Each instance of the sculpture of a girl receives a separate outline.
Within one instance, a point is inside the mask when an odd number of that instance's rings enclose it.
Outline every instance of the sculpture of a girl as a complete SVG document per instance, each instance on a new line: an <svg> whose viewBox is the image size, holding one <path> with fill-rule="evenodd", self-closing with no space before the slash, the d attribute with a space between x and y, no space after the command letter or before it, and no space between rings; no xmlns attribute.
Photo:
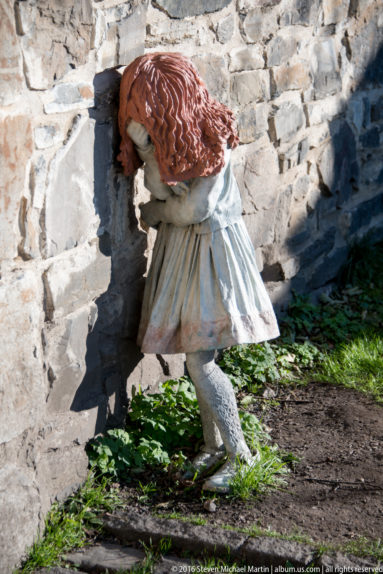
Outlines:
<svg viewBox="0 0 383 574"><path fill-rule="evenodd" d="M243 437L234 393L230 381L214 361L216 350L238 344L264 341L278 336L279 332L272 306L255 263L255 253L241 216L242 209L239 191L230 163L231 150L239 144L232 112L210 96L204 84L191 62L180 53L150 53L137 58L124 70L120 94L119 126L122 139L119 158L127 175L133 174L140 165L144 164L144 183L153 196L150 202L140 205L142 220L158 230L145 288L138 339L142 352L161 354L186 353L186 366L195 387L200 409L205 445L192 463L196 471L206 471L227 459L220 469L203 484L205 490L228 492L238 459L250 464L254 461Z"/></svg>

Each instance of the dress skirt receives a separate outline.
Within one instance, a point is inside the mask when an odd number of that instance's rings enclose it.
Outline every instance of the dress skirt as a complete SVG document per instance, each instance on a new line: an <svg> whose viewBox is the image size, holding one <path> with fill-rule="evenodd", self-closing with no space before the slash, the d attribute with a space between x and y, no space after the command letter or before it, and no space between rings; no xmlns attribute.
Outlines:
<svg viewBox="0 0 383 574"><path fill-rule="evenodd" d="M185 227L177 227L172 224L161 223L157 234L151 263L145 287L138 341L143 353L173 354L225 348L236 344L261 342L279 336L279 330L273 309L255 261L255 253L244 222L240 220L216 231L201 234L196 232L193 225Z"/></svg>

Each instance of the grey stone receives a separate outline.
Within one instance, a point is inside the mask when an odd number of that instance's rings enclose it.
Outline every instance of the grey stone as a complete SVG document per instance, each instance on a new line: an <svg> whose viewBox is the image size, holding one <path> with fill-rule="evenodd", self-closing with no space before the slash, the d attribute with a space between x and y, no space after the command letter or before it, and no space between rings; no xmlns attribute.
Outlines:
<svg viewBox="0 0 383 574"><path fill-rule="evenodd" d="M242 551L247 561L254 565L265 566L284 566L288 563L295 567L303 567L313 561L314 557L314 552L312 548L306 545L299 544L295 542L265 537L258 537L247 541Z"/></svg>
<svg viewBox="0 0 383 574"><path fill-rule="evenodd" d="M314 90L316 99L320 99L329 95L334 94L341 90L342 83L338 65L337 55L333 38L327 38L319 40L311 46L311 51L310 64Z"/></svg>
<svg viewBox="0 0 383 574"><path fill-rule="evenodd" d="M46 114L66 112L73 110L87 109L94 106L94 98L93 87L91 84L83 83L63 83L54 87L51 92L51 101L44 104L44 110Z"/></svg>
<svg viewBox="0 0 383 574"><path fill-rule="evenodd" d="M296 64L278 67L273 70L273 95L279 95L288 90L298 90L305 91L311 85L311 81L308 68L306 64L300 62Z"/></svg>
<svg viewBox="0 0 383 574"><path fill-rule="evenodd" d="M350 0L323 0L324 25L335 24L347 18L348 14Z"/></svg>
<svg viewBox="0 0 383 574"><path fill-rule="evenodd" d="M163 10L172 18L182 19L183 18L201 15L206 13L210 13L218 11L229 5L232 0L188 0L188 2L180 2L177 0L153 0L153 5Z"/></svg>
<svg viewBox="0 0 383 574"><path fill-rule="evenodd" d="M232 37L234 32L234 18L232 14L230 14L218 22L216 29L216 33L218 41L223 44L227 43Z"/></svg>
<svg viewBox="0 0 383 574"><path fill-rule="evenodd" d="M34 139L35 145L37 149L45 149L50 147L54 145L59 142L61 138L56 125L42 125L44 126L39 126L34 129Z"/></svg>
<svg viewBox="0 0 383 574"><path fill-rule="evenodd" d="M351 215L350 234L354 234L359 230L369 225L374 215L383 213L383 194L378 192L378 195L366 201L361 202L360 204L351 211Z"/></svg>
<svg viewBox="0 0 383 574"><path fill-rule="evenodd" d="M291 102L284 102L278 106L273 106L273 113L269 119L269 131L271 139L276 142L279 141L283 142L288 141L303 127L304 127L306 122L303 108Z"/></svg>
<svg viewBox="0 0 383 574"><path fill-rule="evenodd" d="M1 183L0 214L0 225L1 229L0 240L1 260L12 259L17 256L20 238L19 217L19 212L22 207L22 198L26 181L28 162L33 150L31 120L26 115L12 115L0 119L0 161Z"/></svg>
<svg viewBox="0 0 383 574"><path fill-rule="evenodd" d="M147 542L151 540L153 544L158 544L162 538L170 538L172 543L172 549L201 553L205 551L214 555L226 555L228 545L230 549L230 556L239 557L241 553L241 548L246 540L246 536L235 532L230 532L229 537L226 531L208 526L199 526L173 519L163 519L141 514L132 511L125 513L120 513L104 519L104 528L124 543L139 540Z"/></svg>
<svg viewBox="0 0 383 574"><path fill-rule="evenodd" d="M376 564L362 558L353 556L347 556L337 551L335 552L322 554L317 561L319 567L330 574L334 574L342 569L342 571L355 572L373 572L376 568Z"/></svg>
<svg viewBox="0 0 383 574"><path fill-rule="evenodd" d="M36 0L30 2L17 1L16 6L16 13L20 30L24 60L25 73L29 87L38 90L50 88L54 82L62 78L69 70L85 63L90 49L90 42L93 24L92 0L69 0L64 4L59 0L54 0L42 4Z"/></svg>
<svg viewBox="0 0 383 574"><path fill-rule="evenodd" d="M228 103L229 85L229 75L228 75L224 58L210 53L193 57L192 60L205 83L210 93L220 101L223 103Z"/></svg>
<svg viewBox="0 0 383 574"><path fill-rule="evenodd" d="M236 48L230 51L230 58L229 71L234 72L258 69L264 67L264 60L262 47L258 45Z"/></svg>
<svg viewBox="0 0 383 574"><path fill-rule="evenodd" d="M107 570L111 573L123 570L128 570L145 559L145 553L137 549L109 543L102 543L96 546L89 547L82 551L75 552L64 555L64 559L71 563L76 565L86 571L93 573L101 573Z"/></svg>
<svg viewBox="0 0 383 574"><path fill-rule="evenodd" d="M107 290L110 280L111 264L110 257L105 256L100 252L96 243L85 245L73 250L69 251L53 261L47 269L44 274L46 316L48 320L69 314L103 293Z"/></svg>
<svg viewBox="0 0 383 574"><path fill-rule="evenodd" d="M86 343L89 326L90 307L86 306L65 317L63 323L50 330L47 340L46 357L50 382L50 388L46 399L48 411L61 412L69 411L77 388L80 384L86 372Z"/></svg>
<svg viewBox="0 0 383 574"><path fill-rule="evenodd" d="M270 99L270 78L268 70L257 70L255 71L250 71L234 74L231 77L231 89L230 87L232 101L237 105L245 105Z"/></svg>
<svg viewBox="0 0 383 574"><path fill-rule="evenodd" d="M8 464L0 470L0 505L1 509L0 522L0 549L1 555L0 574L9 574L19 563L21 557L24 553L26 546L32 546L39 523L39 513L40 509L39 492L40 487L36 481L35 472L24 465L22 466Z"/></svg>
<svg viewBox="0 0 383 574"><path fill-rule="evenodd" d="M359 140L362 146L366 148L378 148L380 145L380 136L381 130L376 126L374 126L364 134L360 135Z"/></svg>
<svg viewBox="0 0 383 574"><path fill-rule="evenodd" d="M296 52L297 46L297 40L292 34L284 35L280 34L271 39L271 41L267 45L267 66L270 67L278 66L282 64L287 63L290 59Z"/></svg>
<svg viewBox="0 0 383 574"><path fill-rule="evenodd" d="M42 300L41 279L37 273L31 269L24 271L16 271L2 278L0 286L0 323L2 327L2 338L0 360L0 398L1 402L0 433L0 443L9 441L37 423L44 412L46 384L42 370L42 351L40 326L43 318L41 304Z"/></svg>
<svg viewBox="0 0 383 574"><path fill-rule="evenodd" d="M318 169L321 180L321 185L324 186L324 192L332 194L338 194L338 204L348 199L351 195L354 183L358 180L359 174L355 138L353 133L347 122L343 121L335 122L331 125L332 138L323 146L323 150L318 161Z"/></svg>
<svg viewBox="0 0 383 574"><path fill-rule="evenodd" d="M45 222L46 234L46 255L50 257L84 242L89 238L96 236L99 219L96 210L94 195L94 136L95 122L84 117L80 117L73 127L70 137L65 146L58 151L50 166L46 196Z"/></svg>
<svg viewBox="0 0 383 574"><path fill-rule="evenodd" d="M136 8L132 15L120 21L118 25L118 35L119 39L118 48L118 64L128 64L140 55L144 53L146 29L146 19L147 3L141 3Z"/></svg>
<svg viewBox="0 0 383 574"><path fill-rule="evenodd" d="M243 27L244 33L248 41L253 42L259 42L275 33L278 28L278 13L274 10L265 12L260 8L255 8L247 13L243 23Z"/></svg>
<svg viewBox="0 0 383 574"><path fill-rule="evenodd" d="M325 285L327 283L336 277L342 265L346 262L349 250L349 247L344 246L334 250L330 255L325 257L310 275L308 278L308 284L311 288L315 289Z"/></svg>
<svg viewBox="0 0 383 574"><path fill-rule="evenodd" d="M23 87L22 64L22 57L18 39L15 27L13 2L6 0L0 4L0 50L1 58L0 81L0 105L5 106L9 105L17 101L20 96Z"/></svg>
<svg viewBox="0 0 383 574"><path fill-rule="evenodd" d="M300 266L304 268L309 265L316 261L322 256L329 253L332 249L334 247L336 234L337 232L336 228L330 228L326 233L324 237L319 238L314 241L312 241L308 248L299 254L300 262Z"/></svg>
<svg viewBox="0 0 383 574"><path fill-rule="evenodd" d="M316 24L318 22L319 10L321 0L294 0L292 10L290 11L287 10L282 16L281 23L280 21L281 26L286 25L302 25L307 26Z"/></svg>

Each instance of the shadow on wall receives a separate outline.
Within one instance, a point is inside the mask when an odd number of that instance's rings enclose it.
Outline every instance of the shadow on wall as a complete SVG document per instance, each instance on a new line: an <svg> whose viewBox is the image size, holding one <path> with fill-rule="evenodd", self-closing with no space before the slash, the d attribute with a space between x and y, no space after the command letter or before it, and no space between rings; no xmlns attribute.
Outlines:
<svg viewBox="0 0 383 574"><path fill-rule="evenodd" d="M307 215L287 240L286 249L299 271L291 281L289 287L301 293L312 293L331 285L347 258L351 244L368 233L372 242L383 240L383 150L382 146L383 130L383 43L366 69L357 87L339 115L332 120L329 126L330 136L320 148L317 164L319 179L319 191L317 185L315 202L305 196ZM264 269L263 276L266 281L280 281L284 275L279 264ZM298 189L286 189L284 193L304 196L309 188L309 177L305 176L295 184Z"/></svg>
<svg viewBox="0 0 383 574"><path fill-rule="evenodd" d="M95 301L95 322L90 327L86 343L86 373L76 393L71 408L74 412L98 408L95 434L120 424L124 419L127 403L126 381L143 356L135 343L146 267L145 251L147 246L146 234L139 230L133 202L133 178L124 177L116 159L119 143L117 119L121 76L117 68L112 68L96 75L94 80L95 106L90 112L90 116L95 122L94 167L94 200L96 212L100 219L98 234L100 251L111 259L111 280L107 291Z"/></svg>

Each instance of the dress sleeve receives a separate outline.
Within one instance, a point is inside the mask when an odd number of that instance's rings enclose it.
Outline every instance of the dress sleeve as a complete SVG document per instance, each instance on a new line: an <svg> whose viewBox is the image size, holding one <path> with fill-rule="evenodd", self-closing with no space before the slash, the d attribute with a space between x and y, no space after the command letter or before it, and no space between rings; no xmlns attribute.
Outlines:
<svg viewBox="0 0 383 574"><path fill-rule="evenodd" d="M164 203L161 209L162 221L181 227L199 223L210 217L213 213L224 185L224 176L230 157L231 149L225 149L225 166L217 175L204 177L195 178L189 185L190 189L182 195L171 195Z"/></svg>

